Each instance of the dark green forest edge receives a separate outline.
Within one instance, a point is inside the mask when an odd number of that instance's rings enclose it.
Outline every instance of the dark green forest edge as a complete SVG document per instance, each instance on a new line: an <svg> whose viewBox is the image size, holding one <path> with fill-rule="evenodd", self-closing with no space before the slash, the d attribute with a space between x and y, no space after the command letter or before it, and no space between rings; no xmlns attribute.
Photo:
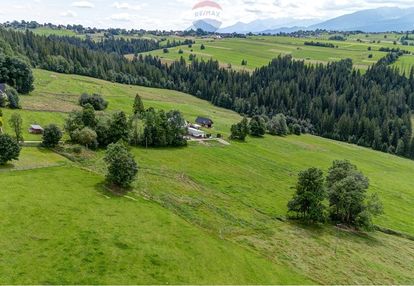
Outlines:
<svg viewBox="0 0 414 286"><path fill-rule="evenodd" d="M387 66L396 55L392 50L386 58L370 68L364 75L353 69L351 59L325 65L307 65L301 61L294 61L289 56L273 59L268 66L257 69L252 73L221 68L216 60L200 61L195 59L189 64L183 59L168 65L162 63L159 58L148 56L135 56L132 61L128 60L114 49L110 54L105 48L89 47L85 41L69 37L39 36L29 31L21 32L4 29L0 29L0 80L5 81L23 94L31 90L30 75L24 77L30 66L68 74L73 73L121 83L171 89L188 93L209 101L218 106L234 110L247 116L262 115L270 118L279 113L285 114L288 119L299 124L302 133L309 133L333 139L352 143L405 157L414 158L414 142L412 138L411 111L414 107L414 68L408 77L401 75L397 69ZM6 73L17 72L18 74L11 76ZM19 76L29 81L18 80ZM111 44L118 45L115 39Z"/></svg>

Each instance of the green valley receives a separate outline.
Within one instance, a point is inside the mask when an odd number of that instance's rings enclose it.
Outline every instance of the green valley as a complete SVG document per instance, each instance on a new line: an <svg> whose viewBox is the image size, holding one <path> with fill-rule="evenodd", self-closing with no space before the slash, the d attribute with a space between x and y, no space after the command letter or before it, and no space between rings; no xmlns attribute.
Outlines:
<svg viewBox="0 0 414 286"><path fill-rule="evenodd" d="M326 171L333 161L346 159L357 165L371 181L370 192L377 192L383 201L385 214L375 220L376 225L414 236L414 222L410 219L414 200L413 161L355 146L310 135L281 137L266 135L263 139L249 137L245 143L231 141L229 146L214 141L190 142L186 148L132 148L132 152L141 169L130 193L122 196L113 195L104 185L105 166L102 159L104 152L83 150L79 159L72 162L53 152L33 147L24 147L20 159L0 169L1 191L0 204L4 218L1 239L0 283L9 284L165 284L270 284L409 284L414 278L414 241L380 232L360 233L327 225L309 226L286 219L287 203L292 195L298 172L308 167L317 166ZM15 111L3 109L5 121L15 112L22 115L25 128L34 123L42 124L57 123L61 128L68 111L79 108L77 102L81 92L100 93L109 103L108 112L121 110L131 115L135 93L140 93L146 107L180 110L190 122L200 115L212 118L216 122L211 133L228 136L231 125L240 120L241 116L181 92L118 84L86 77L35 70L35 92L20 96L22 109ZM39 136L26 134L26 140L41 140Z"/></svg>

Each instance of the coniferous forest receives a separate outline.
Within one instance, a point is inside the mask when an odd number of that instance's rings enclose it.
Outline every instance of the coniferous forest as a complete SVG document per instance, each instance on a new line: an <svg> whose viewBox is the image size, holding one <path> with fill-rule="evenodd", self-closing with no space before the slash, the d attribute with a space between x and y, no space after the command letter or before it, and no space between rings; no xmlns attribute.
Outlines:
<svg viewBox="0 0 414 286"><path fill-rule="evenodd" d="M111 47L114 42L101 43L102 47L98 48L89 46L85 41L77 39L39 36L28 31L22 32L0 29L0 53L9 58L19 58L31 66L58 72L85 75L115 82L172 89L189 93L219 106L234 110L245 115L265 115L269 117L281 113L302 123L302 131L337 140L344 141L407 157L414 158L414 140L412 140L411 111L414 107L414 74L413 69L408 77L401 75L398 70L388 66L388 61L384 60L373 66L364 74L352 68L352 60L344 60L326 65L319 64L310 66L301 61L294 61L290 56L274 58L267 66L257 69L252 73L221 68L216 60L200 61L195 59L188 63L183 59L168 65L161 63L160 59L149 56L139 56L130 61L123 56L124 50ZM152 48L144 45L143 50Z"/></svg>

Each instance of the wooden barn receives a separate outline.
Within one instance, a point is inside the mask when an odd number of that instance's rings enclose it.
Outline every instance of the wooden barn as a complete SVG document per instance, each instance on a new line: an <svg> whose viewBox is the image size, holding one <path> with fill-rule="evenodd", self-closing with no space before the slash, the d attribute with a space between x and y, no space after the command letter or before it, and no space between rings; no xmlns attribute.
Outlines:
<svg viewBox="0 0 414 286"><path fill-rule="evenodd" d="M34 134L43 134L44 129L39 125L31 125L29 129L29 133Z"/></svg>

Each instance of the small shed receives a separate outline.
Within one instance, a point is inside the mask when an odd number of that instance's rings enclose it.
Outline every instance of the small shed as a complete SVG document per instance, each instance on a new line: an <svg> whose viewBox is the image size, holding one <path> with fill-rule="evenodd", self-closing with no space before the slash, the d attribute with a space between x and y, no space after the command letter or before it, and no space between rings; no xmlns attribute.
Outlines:
<svg viewBox="0 0 414 286"><path fill-rule="evenodd" d="M193 137L198 138L205 138L206 136L205 132L204 132L201 130L200 130L193 128L189 127L188 130L188 134Z"/></svg>
<svg viewBox="0 0 414 286"><path fill-rule="evenodd" d="M196 122L198 124L204 127L210 128L212 127L214 123L211 119L203 117L197 117Z"/></svg>
<svg viewBox="0 0 414 286"><path fill-rule="evenodd" d="M44 129L39 125L31 125L29 129L29 133L34 134L43 134Z"/></svg>

